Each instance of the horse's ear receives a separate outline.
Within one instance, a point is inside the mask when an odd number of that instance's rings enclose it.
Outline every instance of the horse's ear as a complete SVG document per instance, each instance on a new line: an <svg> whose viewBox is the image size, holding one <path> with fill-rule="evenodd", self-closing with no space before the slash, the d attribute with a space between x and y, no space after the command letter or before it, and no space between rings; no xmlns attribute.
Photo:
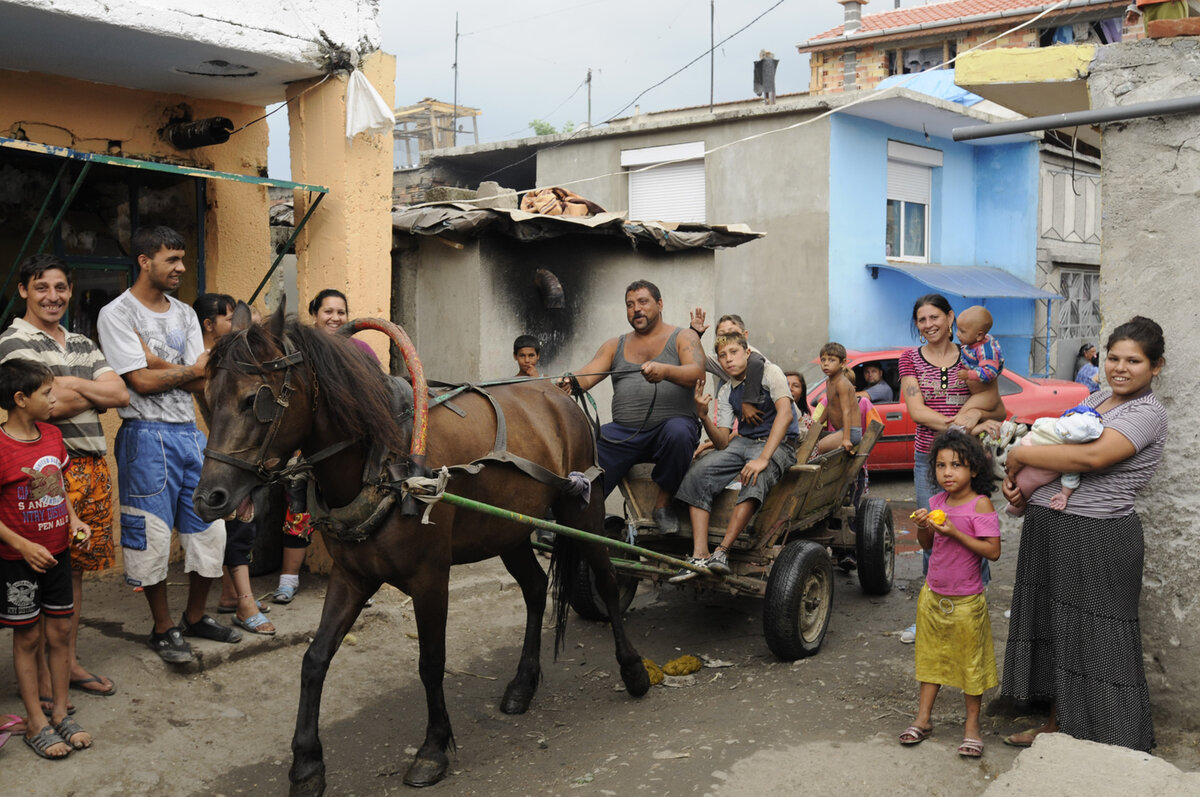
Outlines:
<svg viewBox="0 0 1200 797"><path fill-rule="evenodd" d="M233 331L239 331L248 328L252 322L252 318L250 309L248 305L242 301L238 301L235 306L231 322Z"/></svg>
<svg viewBox="0 0 1200 797"><path fill-rule="evenodd" d="M283 337L286 317L286 295L281 295L277 310L271 316L268 322L268 330L275 338L279 339Z"/></svg>

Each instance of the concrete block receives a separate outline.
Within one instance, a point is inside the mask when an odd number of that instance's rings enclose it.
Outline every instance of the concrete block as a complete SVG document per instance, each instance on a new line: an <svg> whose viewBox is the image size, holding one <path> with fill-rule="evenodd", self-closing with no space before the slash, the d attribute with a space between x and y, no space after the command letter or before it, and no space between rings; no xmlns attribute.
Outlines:
<svg viewBox="0 0 1200 797"><path fill-rule="evenodd" d="M1192 17L1194 18L1153 20L1146 23L1146 32L1148 37L1152 39L1168 38L1182 36L1195 36L1200 35L1200 17Z"/></svg>

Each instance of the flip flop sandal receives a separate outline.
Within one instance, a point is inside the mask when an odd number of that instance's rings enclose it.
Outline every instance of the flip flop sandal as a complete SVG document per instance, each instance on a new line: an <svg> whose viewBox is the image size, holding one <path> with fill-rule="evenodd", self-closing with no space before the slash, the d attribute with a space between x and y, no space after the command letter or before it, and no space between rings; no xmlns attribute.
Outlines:
<svg viewBox="0 0 1200 797"><path fill-rule="evenodd" d="M236 613L237 609L237 605L232 606L218 605L218 614L229 614ZM272 610L269 605L265 604L259 599L256 603L257 609L262 613L268 613Z"/></svg>
<svg viewBox="0 0 1200 797"><path fill-rule="evenodd" d="M56 761L65 759L70 755L70 751L64 755L58 756L50 755L47 750L57 744L63 744L72 747L48 723L39 733L32 737L24 736L23 740L38 756L48 760Z"/></svg>
<svg viewBox="0 0 1200 797"><path fill-rule="evenodd" d="M48 717L53 712L53 697L39 696L39 701L44 714ZM68 715L72 715L76 713L77 707L69 703L67 710Z"/></svg>
<svg viewBox="0 0 1200 797"><path fill-rule="evenodd" d="M11 738L12 734L8 732L0 732L0 750L4 747L10 738Z"/></svg>
<svg viewBox="0 0 1200 797"><path fill-rule="evenodd" d="M24 718L14 714L5 714L0 716L0 733L24 734L26 730L26 723Z"/></svg>
<svg viewBox="0 0 1200 797"><path fill-rule="evenodd" d="M1011 746L1022 748L1027 748L1032 746L1033 740L1043 732L1040 728L1035 727L1006 736L1002 740L1004 744ZM1029 737L1029 741L1016 738L1020 736L1024 736Z"/></svg>
<svg viewBox="0 0 1200 797"><path fill-rule="evenodd" d="M982 740L966 737L957 749L958 754L963 757L974 758L982 757L984 746Z"/></svg>
<svg viewBox="0 0 1200 797"><path fill-rule="evenodd" d="M276 629L264 630L263 625L270 625L270 621L263 613L259 612L243 621L234 616L232 623L250 633L254 634L271 636L276 634Z"/></svg>
<svg viewBox="0 0 1200 797"><path fill-rule="evenodd" d="M277 604L290 604L299 588L289 585L279 585L273 595L273 602Z"/></svg>
<svg viewBox="0 0 1200 797"><path fill-rule="evenodd" d="M914 745L918 744L931 736L933 731L932 727L928 728L923 728L913 725L907 728L899 735L898 740L901 745Z"/></svg>
<svg viewBox="0 0 1200 797"><path fill-rule="evenodd" d="M71 679L69 682L69 687L82 692L96 696L111 696L115 694L117 690L115 683L108 679L109 685L107 688L103 687L105 677L93 675L91 677L82 679ZM87 684L96 684L102 687L98 689L88 688Z"/></svg>
<svg viewBox="0 0 1200 797"><path fill-rule="evenodd" d="M55 730L59 736L76 750L86 749L91 746L91 741L85 744L76 744L71 740L77 735L86 733L78 723L68 715L55 726Z"/></svg>

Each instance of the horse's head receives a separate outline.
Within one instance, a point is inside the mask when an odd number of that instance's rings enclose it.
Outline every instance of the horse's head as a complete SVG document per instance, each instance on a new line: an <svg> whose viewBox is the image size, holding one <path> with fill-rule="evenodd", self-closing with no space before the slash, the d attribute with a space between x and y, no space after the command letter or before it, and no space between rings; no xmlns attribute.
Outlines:
<svg viewBox="0 0 1200 797"><path fill-rule="evenodd" d="M249 308L240 302L233 313L233 330L218 342L210 354L205 396L210 412L208 445L199 483L194 495L194 508L206 522L235 513L240 520L252 520L256 510L263 511L267 485L276 479L313 424L312 376L301 351L288 338L282 304L264 325L252 325Z"/></svg>

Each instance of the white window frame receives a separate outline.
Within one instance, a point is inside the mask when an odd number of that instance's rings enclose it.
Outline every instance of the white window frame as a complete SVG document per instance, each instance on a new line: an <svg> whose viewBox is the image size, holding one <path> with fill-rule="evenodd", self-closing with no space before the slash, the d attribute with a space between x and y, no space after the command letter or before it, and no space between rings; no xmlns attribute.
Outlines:
<svg viewBox="0 0 1200 797"><path fill-rule="evenodd" d="M940 150L889 140L886 200L899 202L899 223L901 252L886 254L887 259L906 262L930 263L931 249L932 186L933 169L943 166L944 156ZM912 253L904 251L904 233L909 205L921 205L924 209L924 252ZM885 223L885 243L887 237Z"/></svg>
<svg viewBox="0 0 1200 797"><path fill-rule="evenodd" d="M706 223L706 178L704 170L705 145L702 141L621 151L621 166L628 171L628 211L630 219L654 221ZM674 181L691 187L686 196L663 198L647 201L639 189L660 184L668 187ZM666 164L657 168L642 171L645 166Z"/></svg>

